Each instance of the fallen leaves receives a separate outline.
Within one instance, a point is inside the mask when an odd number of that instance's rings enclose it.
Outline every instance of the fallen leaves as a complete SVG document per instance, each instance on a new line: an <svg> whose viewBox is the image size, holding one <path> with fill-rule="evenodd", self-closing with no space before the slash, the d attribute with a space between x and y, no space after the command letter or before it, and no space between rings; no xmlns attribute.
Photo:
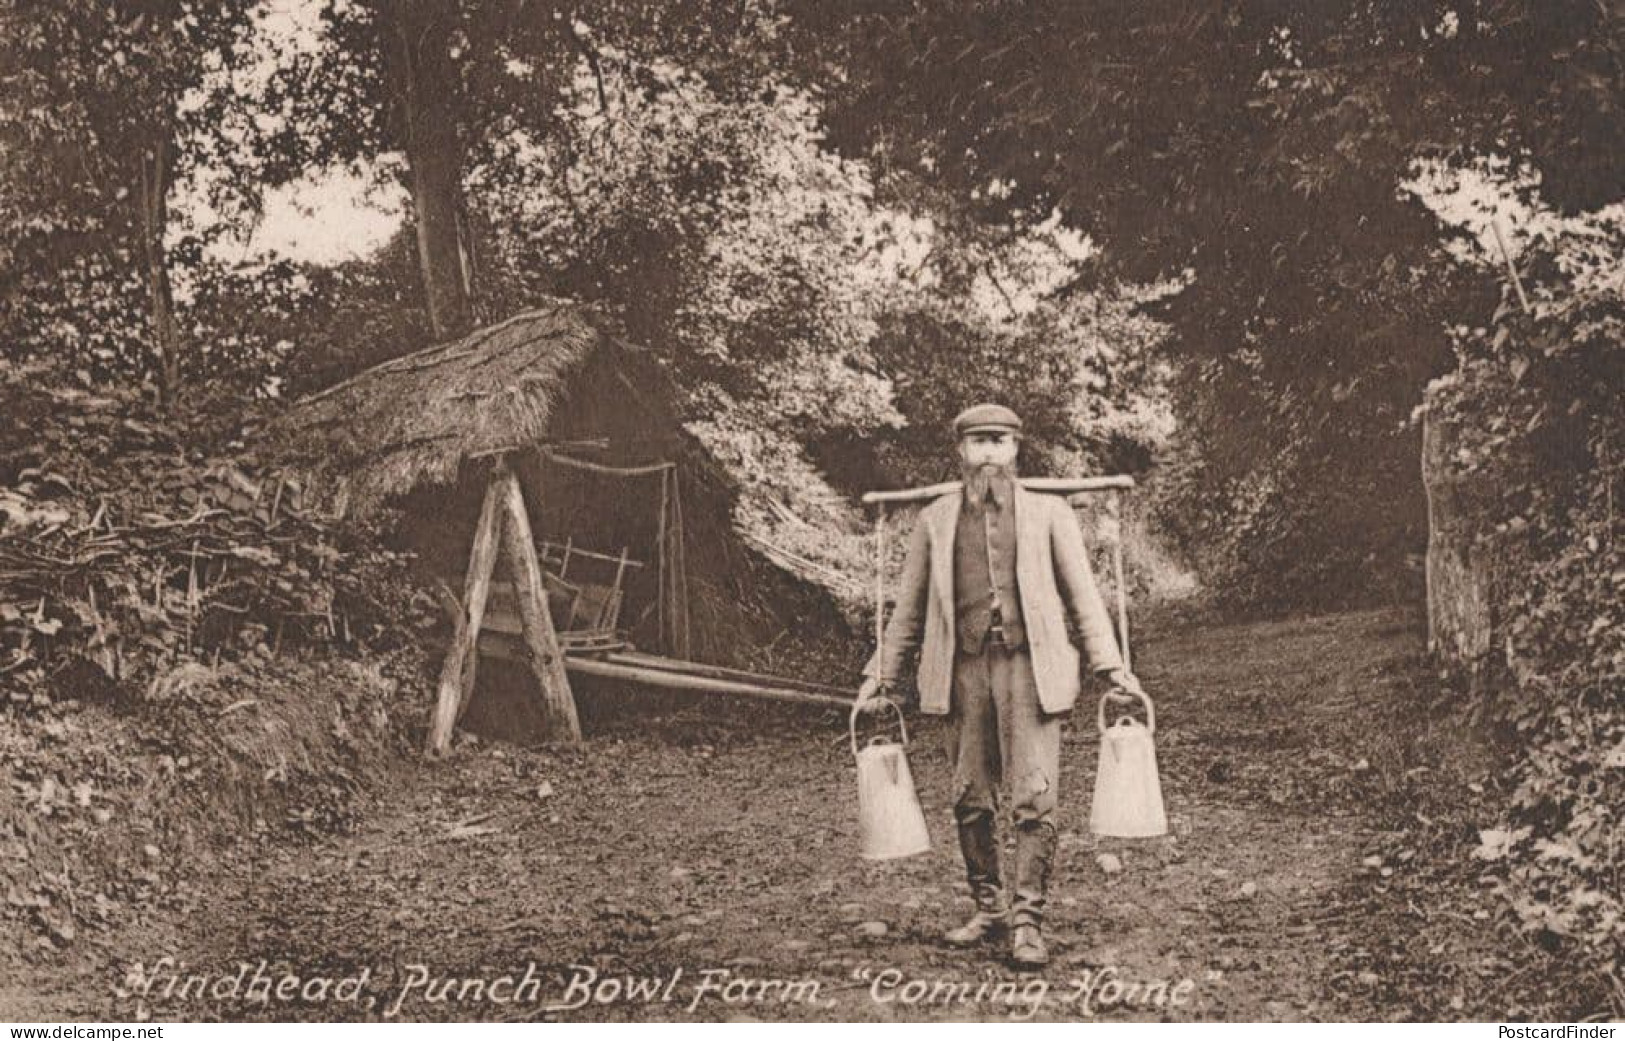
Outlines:
<svg viewBox="0 0 1625 1041"><path fill-rule="evenodd" d="M270 830L262 818L311 832L329 831L359 790L350 769L359 754L375 753L391 722L377 711L393 688L373 677L372 667L337 662L285 663L254 678L256 698L242 698L243 675L233 666L197 667L168 678L164 693L134 714L102 701L66 700L26 714L0 715L0 883L0 934L17 940L0 946L0 965L9 948L33 958L36 952L90 944L100 951L136 907L169 915L195 900L197 881L215 871L223 848L251 851ZM340 710L352 731L366 725L368 742L329 752L328 724ZM262 786L267 761L279 783L274 792ZM257 812L243 816L245 797Z"/></svg>
<svg viewBox="0 0 1625 1041"><path fill-rule="evenodd" d="M1479 831L1480 844L1472 853L1477 859L1489 862L1499 861L1508 855L1516 844L1528 838L1531 829L1523 828L1518 830L1495 829L1483 829Z"/></svg>

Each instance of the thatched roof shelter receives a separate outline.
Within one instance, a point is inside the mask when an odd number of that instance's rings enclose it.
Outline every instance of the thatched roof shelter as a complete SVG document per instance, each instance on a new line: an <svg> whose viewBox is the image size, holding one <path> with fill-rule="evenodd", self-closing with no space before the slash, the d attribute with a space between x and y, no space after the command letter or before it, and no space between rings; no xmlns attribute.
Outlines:
<svg viewBox="0 0 1625 1041"><path fill-rule="evenodd" d="M453 483L463 461L507 449L534 446L545 439L556 404L566 392L571 377L606 339L577 304L554 300L463 337L385 362L300 401L274 423L269 432L285 462L319 478L339 479L346 491L349 514L365 516L388 499L427 485Z"/></svg>
<svg viewBox="0 0 1625 1041"><path fill-rule="evenodd" d="M720 663L745 664L744 649L764 643L828 605L799 580L743 543L733 526L734 485L722 467L682 425L677 390L653 354L601 329L589 310L569 301L545 300L539 305L465 337L384 362L290 405L266 430L265 453L307 478L307 490L322 500L338 499L351 521L378 519L387 503L389 543L409 551L423 571L454 583L465 568L494 456L501 454L521 479L537 538L618 553L624 547L647 565L626 579L630 630L640 645ZM650 603L685 601L692 612L692 640L673 631L669 613L639 614ZM671 589L661 556L682 557L694 588ZM588 464L589 470L563 465L563 456ZM686 521L675 531L668 521L685 513Z"/></svg>

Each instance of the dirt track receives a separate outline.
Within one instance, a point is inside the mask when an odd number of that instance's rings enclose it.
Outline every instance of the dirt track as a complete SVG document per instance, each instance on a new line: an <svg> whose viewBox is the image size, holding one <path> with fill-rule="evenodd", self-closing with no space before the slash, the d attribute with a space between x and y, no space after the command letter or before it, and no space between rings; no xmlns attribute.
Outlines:
<svg viewBox="0 0 1625 1041"><path fill-rule="evenodd" d="M266 960L265 979L330 977L335 989L322 1000L215 1000L166 992L166 973L141 995L83 978L35 1011L84 1017L374 1019L867 1019L1066 1018L1189 1019L1505 1018L1520 1009L1494 981L1511 967L1470 884L1453 895L1435 886L1422 908L1403 891L1414 850L1394 812L1418 776L1429 786L1460 783L1384 736L1382 720L1420 699L1420 639L1414 617L1372 613L1293 622L1151 633L1137 657L1138 670L1159 701L1159 752L1174 835L1155 841L1096 841L1085 828L1095 755L1092 719L1069 732L1064 765L1061 845L1049 932L1056 961L1042 978L1010 972L989 952L959 952L936 939L968 906L949 820L938 731L922 720L911 757L936 842L930 855L877 866L857 859L853 775L842 722L835 715L696 700L607 715L578 752L531 751L478 743L440 764L407 767L354 835L233 858L231 875L202 881L185 918L146 937L152 947L107 952L106 966L176 956L213 982ZM474 985L433 996L446 978L494 981L517 978L482 995ZM1111 852L1123 867L1108 877L1096 858ZM365 971L368 978L340 994L336 983Z"/></svg>

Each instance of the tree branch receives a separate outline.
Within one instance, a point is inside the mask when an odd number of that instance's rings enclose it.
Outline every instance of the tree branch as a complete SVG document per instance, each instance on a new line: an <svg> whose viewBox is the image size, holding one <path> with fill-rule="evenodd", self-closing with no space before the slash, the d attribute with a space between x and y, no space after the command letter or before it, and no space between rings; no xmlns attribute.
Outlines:
<svg viewBox="0 0 1625 1041"><path fill-rule="evenodd" d="M563 19L568 36L588 63L595 79L600 106L600 112L607 115L608 111L607 93L599 57L596 52L582 37L575 28L575 20L572 14Z"/></svg>
<svg viewBox="0 0 1625 1041"><path fill-rule="evenodd" d="M1012 299L1002 285L994 271L991 262L984 262L982 266L985 273L1006 304L1012 318L1019 318L1019 314L1014 306Z"/></svg>

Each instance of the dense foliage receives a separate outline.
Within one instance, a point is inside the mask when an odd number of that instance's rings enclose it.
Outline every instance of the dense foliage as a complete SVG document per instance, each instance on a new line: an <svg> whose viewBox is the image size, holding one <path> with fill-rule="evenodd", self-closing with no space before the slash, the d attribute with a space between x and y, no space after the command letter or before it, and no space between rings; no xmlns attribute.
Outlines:
<svg viewBox="0 0 1625 1041"><path fill-rule="evenodd" d="M1481 560L1491 561L1495 633L1492 717L1506 728L1516 750L1509 822L1486 830L1479 856L1498 865L1512 905L1524 923L1555 943L1570 942L1602 973L1625 957L1625 909L1617 882L1625 861L1617 842L1625 799L1625 621L1619 614L1625 587L1625 554L1618 504L1625 439L1625 298L1617 278L1625 252L1625 226L1614 211L1564 221L1536 211L1520 287L1508 287L1493 323L1456 330L1457 369L1436 383L1429 397L1430 419L1460 428L1451 478L1470 490Z"/></svg>
<svg viewBox="0 0 1625 1041"><path fill-rule="evenodd" d="M1625 22L1616 5L1581 2L1354 2L1291 4L1267 0L1041 3L810 2L791 5L821 61L842 73L830 95L836 143L955 188L987 219L1037 223L1056 209L1102 246L1093 277L1149 280L1190 272L1190 286L1156 311L1173 325L1169 346L1181 357L1178 411L1192 435L1182 448L1171 517L1215 590L1236 607L1274 609L1419 593L1419 577L1406 561L1424 545L1423 491L1415 475L1418 433L1406 420L1426 381L1451 365L1442 327L1488 308L1478 287L1435 259L1436 230L1414 201L1395 192L1416 157L1462 158L1490 151L1537 156L1547 168L1549 194L1560 207L1614 202L1621 182Z"/></svg>
<svg viewBox="0 0 1625 1041"><path fill-rule="evenodd" d="M952 462L943 437L948 418L975 398L1002 395L1025 410L1035 435L1029 464L1042 471L1142 465L1168 437L1167 368L1154 357L1164 326L1141 308L1179 288L1178 279L1143 287L1085 278L1095 247L1058 216L1030 227L987 223L913 176L841 156L824 142L825 109L818 88L787 58L799 39L771 3L666 16L632 2L511 32L497 31L513 12L503 4L427 4L458 27L451 117L458 125L459 196L476 314L499 318L543 292L588 300L663 360L684 392L689 424L739 485L739 524L764 550L812 565L803 572L840 592L862 583L868 554L861 525L844 494L876 485L937 479ZM372 161L383 178L411 173L383 157L403 142L410 118L389 90L391 34L399 27L376 4L321 5L321 44L274 75L259 103L297 116L260 143L270 177L291 176L290 154L309 162Z"/></svg>
<svg viewBox="0 0 1625 1041"><path fill-rule="evenodd" d="M194 3L189 0L123 0L113 3L12 0L0 7L0 136L5 156L0 171L0 331L7 356L36 355L69 362L82 383L107 379L146 384L165 397L204 374L194 349L203 337L185 312L187 285L220 279L226 272L204 262L204 246L218 229L189 224L173 211L177 187L205 170L211 172L209 197L225 211L252 206L252 178L239 177L233 139L242 132L243 114L223 85L245 57L250 5Z"/></svg>
<svg viewBox="0 0 1625 1041"><path fill-rule="evenodd" d="M237 444L210 444L206 432L173 423L129 393L97 394L65 389L60 371L7 365L0 373L0 397L6 414L18 421L0 446L0 676L11 701L26 705L40 698L139 695L153 679L182 662L236 660L296 646L367 645L399 637L416 601L401 561L354 534L340 534L306 503L301 489L256 466Z"/></svg>

